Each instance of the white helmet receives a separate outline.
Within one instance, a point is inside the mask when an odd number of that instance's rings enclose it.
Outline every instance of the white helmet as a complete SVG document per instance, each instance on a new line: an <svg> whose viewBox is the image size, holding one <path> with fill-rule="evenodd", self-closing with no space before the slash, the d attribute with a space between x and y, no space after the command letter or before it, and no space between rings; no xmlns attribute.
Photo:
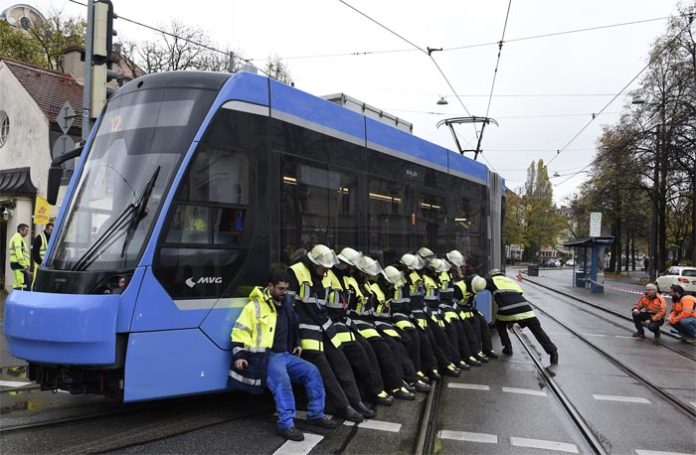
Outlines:
<svg viewBox="0 0 696 455"><path fill-rule="evenodd" d="M495 269L495 268L490 271L489 276L493 277L494 276L500 275L504 275L504 272L499 269Z"/></svg>
<svg viewBox="0 0 696 455"><path fill-rule="evenodd" d="M472 278L471 283L472 291L476 294L486 289L487 283L485 279L477 275Z"/></svg>
<svg viewBox="0 0 696 455"><path fill-rule="evenodd" d="M345 247L340 252L337 257L343 262L349 265L355 266L355 261L363 254L355 249L349 247Z"/></svg>
<svg viewBox="0 0 696 455"><path fill-rule="evenodd" d="M450 263L443 259L438 258L431 261L431 265L433 269L434 270L439 273L449 271L451 267Z"/></svg>
<svg viewBox="0 0 696 455"><path fill-rule="evenodd" d="M448 261L457 266L464 266L465 264L465 259L461 252L457 250L451 250L450 252L446 253L446 257Z"/></svg>
<svg viewBox="0 0 696 455"><path fill-rule="evenodd" d="M407 253L401 257L400 262L409 269L414 270L420 270L423 266L416 255L411 254Z"/></svg>
<svg viewBox="0 0 696 455"><path fill-rule="evenodd" d="M361 255L361 256L357 258L354 265L362 272L370 276L375 276L381 274L383 270L379 262L365 255Z"/></svg>
<svg viewBox="0 0 696 455"><path fill-rule="evenodd" d="M436 258L436 256L434 252L428 248L426 247L421 247L417 252L418 255L426 261L428 262L431 260Z"/></svg>
<svg viewBox="0 0 696 455"><path fill-rule="evenodd" d="M397 286L403 284L404 278L402 272L393 266L387 266L384 270L383 274L387 281Z"/></svg>
<svg viewBox="0 0 696 455"><path fill-rule="evenodd" d="M327 268L331 268L334 266L339 264L339 262L334 251L325 245L321 244L316 244L307 254L308 259L314 264Z"/></svg>

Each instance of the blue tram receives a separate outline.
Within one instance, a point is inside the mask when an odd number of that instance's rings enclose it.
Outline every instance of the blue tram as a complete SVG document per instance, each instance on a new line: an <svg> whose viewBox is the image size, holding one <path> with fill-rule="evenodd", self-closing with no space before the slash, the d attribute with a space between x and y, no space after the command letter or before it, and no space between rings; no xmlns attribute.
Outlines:
<svg viewBox="0 0 696 455"><path fill-rule="evenodd" d="M371 254L387 265L405 252L426 245L440 254L455 247L466 254L471 265L481 271L500 266L504 182L482 164L421 139L373 117L308 94L268 78L249 73L229 74L190 72L152 74L132 81L115 92L91 133L68 189L43 265L39 268L33 292L13 292L6 302L4 331L11 354L28 361L30 377L45 388L109 395L128 402L225 390L231 354L230 330L252 286L265 283L270 267L287 267L297 251L319 242L335 247L351 246Z"/></svg>

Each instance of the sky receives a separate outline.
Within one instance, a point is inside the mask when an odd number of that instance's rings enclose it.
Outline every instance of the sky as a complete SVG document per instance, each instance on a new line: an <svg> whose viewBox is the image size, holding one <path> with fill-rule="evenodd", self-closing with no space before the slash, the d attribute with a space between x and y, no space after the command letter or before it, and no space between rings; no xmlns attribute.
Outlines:
<svg viewBox="0 0 696 455"><path fill-rule="evenodd" d="M447 127L436 128L437 121L452 117L472 115L494 117L500 126L487 126L482 140L483 162L505 178L508 188L515 190L524 184L527 169L532 160L550 161L549 174L554 176L554 200L560 205L577 190L587 174L572 175L592 161L603 126L615 124L621 112L631 101L630 90L639 87L636 80L570 144L571 139L645 67L652 42L666 31L667 21L663 19L677 12L678 0L432 0L426 1L402 0L345 0L349 4L403 37L399 38L338 0L199 0L195 2L112 0L116 14L161 28L174 20L204 29L218 48L235 50L262 66L270 55L285 60L297 88L318 96L342 92L413 123L415 135L453 150L457 148ZM86 16L86 8L67 0L23 0L45 13L58 9L68 16ZM114 25L120 38L138 42L156 39L153 32L118 19ZM642 23L534 39L517 40L521 38L644 20ZM430 58L404 40L420 48L445 48L432 54L463 103L463 108ZM464 148L475 148L477 138L471 125L456 127ZM493 95L487 108L506 14L508 19ZM0 11L17 2L0 0ZM447 97L448 105L435 104L441 96Z"/></svg>

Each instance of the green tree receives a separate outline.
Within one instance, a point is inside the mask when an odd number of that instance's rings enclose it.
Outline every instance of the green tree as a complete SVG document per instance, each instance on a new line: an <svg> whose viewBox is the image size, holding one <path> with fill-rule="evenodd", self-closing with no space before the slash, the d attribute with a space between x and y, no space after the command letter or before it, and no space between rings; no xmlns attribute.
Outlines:
<svg viewBox="0 0 696 455"><path fill-rule="evenodd" d="M553 202L553 189L548 174L548 170L542 159L537 162L533 161L528 168L523 197L523 203L525 207L525 227L524 231L525 255L527 259L532 260L536 259L542 247L547 245L555 246L559 235L566 227L565 218L558 214Z"/></svg>
<svg viewBox="0 0 696 455"><path fill-rule="evenodd" d="M64 58L64 48L73 47L84 48L85 44L86 28L86 20L75 17L67 18L63 16L61 12L54 12L43 22L37 21L30 30L30 34L32 38L39 47L45 60L45 67L51 70L64 72L63 64Z"/></svg>
<svg viewBox="0 0 696 455"><path fill-rule="evenodd" d="M525 206L522 197L518 194L508 189L506 193L505 218L504 223L504 235L507 245L517 244L522 246L525 242L524 240Z"/></svg>
<svg viewBox="0 0 696 455"><path fill-rule="evenodd" d="M40 47L36 41L32 39L27 39L26 35L13 27L6 21L0 19L0 58L4 57L9 58L38 66L46 66L46 59Z"/></svg>
<svg viewBox="0 0 696 455"><path fill-rule="evenodd" d="M292 83L292 79L291 74L287 65L280 57L275 56L275 57L269 59L267 64L265 68L265 73L270 77L286 84L291 85Z"/></svg>

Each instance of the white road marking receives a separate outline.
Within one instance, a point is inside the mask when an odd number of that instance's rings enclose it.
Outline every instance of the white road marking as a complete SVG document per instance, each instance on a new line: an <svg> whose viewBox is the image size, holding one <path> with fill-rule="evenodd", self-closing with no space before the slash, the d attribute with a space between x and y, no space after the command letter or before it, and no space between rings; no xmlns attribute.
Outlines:
<svg viewBox="0 0 696 455"><path fill-rule="evenodd" d="M305 455L309 453L324 437L320 435L309 433L304 433L305 438L304 441L287 441L276 450L273 455Z"/></svg>
<svg viewBox="0 0 696 455"><path fill-rule="evenodd" d="M638 455L691 455L689 454L681 453L664 451L660 451L646 450L637 449L635 450Z"/></svg>
<svg viewBox="0 0 696 455"><path fill-rule="evenodd" d="M402 425L397 423L375 420L365 420L357 425L360 428L372 429L377 430L392 432L399 432ZM354 422L344 421L344 425L351 426L355 425Z"/></svg>
<svg viewBox="0 0 696 455"><path fill-rule="evenodd" d="M10 381L0 380L0 386L5 387L15 388L33 384L32 382L12 381Z"/></svg>
<svg viewBox="0 0 696 455"><path fill-rule="evenodd" d="M696 402L690 402L690 404L694 406L695 408L696 406Z"/></svg>
<svg viewBox="0 0 696 455"><path fill-rule="evenodd" d="M585 336L590 337L607 337L607 335L603 334L585 334Z"/></svg>
<svg viewBox="0 0 696 455"><path fill-rule="evenodd" d="M629 336L624 336L616 335L615 338L634 339L633 338L635 337Z"/></svg>
<svg viewBox="0 0 696 455"><path fill-rule="evenodd" d="M441 430L438 434L439 439L446 439L462 441L466 441L484 443L498 444L498 439L497 435L481 433L476 433L456 431L446 430Z"/></svg>
<svg viewBox="0 0 696 455"><path fill-rule="evenodd" d="M295 418L298 419L303 420L307 420L307 411L303 410L296 410L296 414ZM330 414L324 414L326 418L332 419L333 416Z"/></svg>
<svg viewBox="0 0 696 455"><path fill-rule="evenodd" d="M489 391L490 387L488 385L476 384L452 382L448 383L448 388L465 389L476 390Z"/></svg>
<svg viewBox="0 0 696 455"><path fill-rule="evenodd" d="M534 439L514 437L510 437L510 441L513 446L534 448L574 453L579 453L577 446L573 444L553 441Z"/></svg>
<svg viewBox="0 0 696 455"><path fill-rule="evenodd" d="M502 390L503 392L512 393L531 395L540 396L547 396L546 392L541 390L528 389L511 387L503 387Z"/></svg>
<svg viewBox="0 0 696 455"><path fill-rule="evenodd" d="M613 401L633 403L648 404L652 404L648 399L640 397L617 396L609 395L602 395L592 394L593 398L597 400L609 401Z"/></svg>
<svg viewBox="0 0 696 455"><path fill-rule="evenodd" d="M557 332L547 331L546 333L549 335L572 335L572 333L568 332Z"/></svg>

